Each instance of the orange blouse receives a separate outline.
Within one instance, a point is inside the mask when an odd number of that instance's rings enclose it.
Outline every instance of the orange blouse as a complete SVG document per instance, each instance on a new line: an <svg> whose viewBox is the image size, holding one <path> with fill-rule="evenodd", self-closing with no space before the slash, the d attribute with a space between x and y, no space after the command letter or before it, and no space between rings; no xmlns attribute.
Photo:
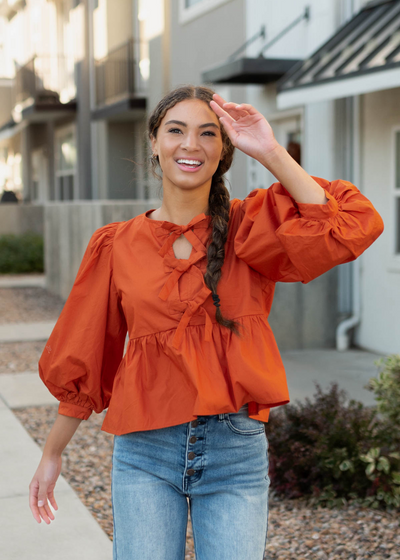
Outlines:
<svg viewBox="0 0 400 560"><path fill-rule="evenodd" d="M108 408L101 430L118 435L135 431L157 429L191 421L198 416L234 412L249 402L249 417L268 422L270 408L289 403L289 396L285 371L275 339L267 319L271 308L276 282L309 282L339 264L354 260L376 240L384 228L382 218L368 199L351 182L312 177L326 190L327 204L297 203L279 181L267 189L254 189L244 200L231 199L229 229L221 278L217 287L223 316L236 320L243 326L240 337L216 322L213 300L203 278L206 268L206 247L211 217L202 212L185 225L150 219L151 209L127 221L110 223L96 230L91 237L69 296L49 338L38 363L40 377L52 394L60 401L58 413L86 420L94 410L97 414ZM176 259L172 245L182 233L193 246L190 259ZM127 332L130 340L123 356Z"/></svg>

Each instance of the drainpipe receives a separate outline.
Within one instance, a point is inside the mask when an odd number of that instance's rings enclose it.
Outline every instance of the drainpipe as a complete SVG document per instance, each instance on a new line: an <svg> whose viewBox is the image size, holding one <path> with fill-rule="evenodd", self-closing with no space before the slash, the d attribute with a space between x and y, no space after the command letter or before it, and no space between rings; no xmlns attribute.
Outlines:
<svg viewBox="0 0 400 560"><path fill-rule="evenodd" d="M361 319L360 284L360 257L352 262L352 292L353 312L352 316L343 321L337 326L336 333L336 349L339 351L344 351L349 349L350 343L350 339L348 331L359 324Z"/></svg>
<svg viewBox="0 0 400 560"><path fill-rule="evenodd" d="M345 351L349 349L350 343L350 339L348 331L359 324L361 320L361 287L360 283L361 271L361 256L352 262L352 288L352 302L353 312L352 316L339 323L336 330L336 349L339 351ZM360 135L361 131L360 122L360 95L352 96L352 116L351 120L352 130L350 135L352 146L352 165L350 166L352 171L352 182L360 189Z"/></svg>

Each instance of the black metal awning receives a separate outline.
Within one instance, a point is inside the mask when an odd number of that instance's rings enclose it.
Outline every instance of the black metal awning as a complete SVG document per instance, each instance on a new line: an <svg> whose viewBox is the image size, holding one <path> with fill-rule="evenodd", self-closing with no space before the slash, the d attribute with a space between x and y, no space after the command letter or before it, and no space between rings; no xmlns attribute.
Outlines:
<svg viewBox="0 0 400 560"><path fill-rule="evenodd" d="M332 37L307 59L298 63L283 77L277 82L278 106L282 108L317 100L343 97L400 86L400 0L375 0L365 5L355 16L342 26L338 30Z"/></svg>
<svg viewBox="0 0 400 560"><path fill-rule="evenodd" d="M244 57L237 60L229 61L210 69L203 71L202 76L203 82L219 83L224 84L265 84L276 81L289 71L293 66L299 62L299 59L270 59L262 57L254 58L246 58Z"/></svg>

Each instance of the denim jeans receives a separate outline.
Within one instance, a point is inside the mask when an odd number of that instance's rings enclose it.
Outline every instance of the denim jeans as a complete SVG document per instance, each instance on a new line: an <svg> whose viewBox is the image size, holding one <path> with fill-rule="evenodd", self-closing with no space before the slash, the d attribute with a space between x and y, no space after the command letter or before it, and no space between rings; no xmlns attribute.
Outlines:
<svg viewBox="0 0 400 560"><path fill-rule="evenodd" d="M196 560L262 560L267 542L268 518L268 497L270 481L268 474L268 443L263 422L248 417L248 408L246 404L236 413L201 416L196 420L175 426L114 436L111 484L114 525L113 560L184 560L189 507L192 526Z"/></svg>

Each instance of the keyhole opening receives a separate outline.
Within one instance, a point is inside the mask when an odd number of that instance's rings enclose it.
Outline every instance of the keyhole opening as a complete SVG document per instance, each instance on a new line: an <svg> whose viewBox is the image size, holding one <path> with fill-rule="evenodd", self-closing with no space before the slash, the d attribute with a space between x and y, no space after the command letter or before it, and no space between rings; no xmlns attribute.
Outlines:
<svg viewBox="0 0 400 560"><path fill-rule="evenodd" d="M192 245L182 233L181 236L175 240L172 246L174 254L176 259L182 259L186 260L189 259L193 249Z"/></svg>

